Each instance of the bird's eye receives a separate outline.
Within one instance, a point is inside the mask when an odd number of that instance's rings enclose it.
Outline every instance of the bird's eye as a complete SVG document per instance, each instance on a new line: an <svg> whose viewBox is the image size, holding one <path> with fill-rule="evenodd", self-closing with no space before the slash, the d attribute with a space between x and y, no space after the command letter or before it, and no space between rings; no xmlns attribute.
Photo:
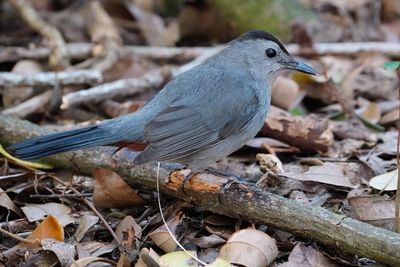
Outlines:
<svg viewBox="0 0 400 267"><path fill-rule="evenodd" d="M276 50L272 48L268 48L268 50L267 48L265 52L267 56L267 57L272 58L276 56L277 54Z"/></svg>

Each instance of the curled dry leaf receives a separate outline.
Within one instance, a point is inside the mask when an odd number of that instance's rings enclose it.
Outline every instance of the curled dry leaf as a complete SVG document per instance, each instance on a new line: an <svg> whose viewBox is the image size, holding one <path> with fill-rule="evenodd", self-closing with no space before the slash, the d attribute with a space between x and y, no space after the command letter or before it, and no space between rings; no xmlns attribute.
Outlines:
<svg viewBox="0 0 400 267"><path fill-rule="evenodd" d="M6 192L2 191L4 190L0 188L0 206L13 211L18 215L21 217L22 217L22 214L20 210L9 197Z"/></svg>
<svg viewBox="0 0 400 267"><path fill-rule="evenodd" d="M308 267L320 266L329 267L338 267L338 265L318 251L312 247L308 247L303 244L299 243L292 251L289 256L288 260L289 261L279 266L286 267L299 267L297 266Z"/></svg>
<svg viewBox="0 0 400 267"><path fill-rule="evenodd" d="M136 191L129 186L129 184L116 173L111 170L107 169L100 169L95 170L94 174L95 180L93 196L93 200L94 204L97 208L112 208L125 207L133 205L139 205L144 204L144 200L138 195Z"/></svg>
<svg viewBox="0 0 400 267"><path fill-rule="evenodd" d="M272 94L271 103L276 106L283 109L288 110L296 106L296 104L300 102L302 98L300 93L300 89L298 84L294 80L280 76L275 80L272 86Z"/></svg>
<svg viewBox="0 0 400 267"><path fill-rule="evenodd" d="M395 201L383 196L377 195L368 195L366 196L355 196L348 199L349 203L351 207L351 217L358 220L364 221L364 222L390 230L394 230L395 206Z"/></svg>
<svg viewBox="0 0 400 267"><path fill-rule="evenodd" d="M141 238L142 232L142 228L136 223L135 219L131 216L126 216L118 225L116 229L115 233L119 240L123 243L125 247L128 251L134 248L134 242L136 238ZM115 239L114 242L118 242Z"/></svg>
<svg viewBox="0 0 400 267"><path fill-rule="evenodd" d="M55 216L50 215L44 219L34 230L27 238L27 239L34 240L39 240L39 241L50 238L59 241L63 242L64 240L64 230L61 224Z"/></svg>
<svg viewBox="0 0 400 267"><path fill-rule="evenodd" d="M263 232L253 229L245 229L237 232L232 235L227 242L221 249L220 253L220 257L231 263L238 264L249 267L265 267L274 261L278 254L278 249L274 239L273 239Z"/></svg>
<svg viewBox="0 0 400 267"><path fill-rule="evenodd" d="M24 213L29 221L32 222L44 219L48 215L52 215L58 219L63 226L70 224L75 222L75 219L70 215L71 209L67 206L62 204L56 203L48 203L44 204L30 204L25 206L21 208Z"/></svg>
<svg viewBox="0 0 400 267"><path fill-rule="evenodd" d="M397 189L398 173L398 168L394 170L380 175L374 177L370 180L369 185L374 188L380 190L388 191L392 191Z"/></svg>
<svg viewBox="0 0 400 267"><path fill-rule="evenodd" d="M142 248L139 255L139 258L136 264L135 263L135 267L141 267L158 266L159 263L158 262L159 256L154 250L150 248L150 250L146 248Z"/></svg>
<svg viewBox="0 0 400 267"><path fill-rule="evenodd" d="M80 218L79 223L79 225L74 235L75 240L78 242L80 242L83 237L88 230L89 229L98 222L99 218L96 216L88 215L84 215Z"/></svg>
<svg viewBox="0 0 400 267"><path fill-rule="evenodd" d="M46 250L54 252L54 253L57 257L62 267L67 267L71 266L72 262L74 261L75 251L75 247L72 245L49 238L41 240L41 243L43 250Z"/></svg>
<svg viewBox="0 0 400 267"><path fill-rule="evenodd" d="M153 241L154 243L164 251L168 253L168 252L175 251L177 247L177 245L174 239L172 238L165 225L164 224L158 228L150 233L149 232L149 236ZM174 233L175 235L175 231L178 225L180 224L181 220L181 216L176 216L171 219L167 221L168 228L169 228L173 235Z"/></svg>

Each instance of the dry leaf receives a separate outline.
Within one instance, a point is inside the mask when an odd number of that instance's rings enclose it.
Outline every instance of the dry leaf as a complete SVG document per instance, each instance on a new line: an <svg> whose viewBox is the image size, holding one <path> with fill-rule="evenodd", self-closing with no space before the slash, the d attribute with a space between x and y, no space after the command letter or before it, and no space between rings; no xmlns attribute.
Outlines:
<svg viewBox="0 0 400 267"><path fill-rule="evenodd" d="M355 196L348 199L349 203L351 207L351 217L371 224L377 226L390 230L394 230L395 205L395 201L383 196L377 195L370 195L366 196Z"/></svg>
<svg viewBox="0 0 400 267"><path fill-rule="evenodd" d="M273 239L263 232L253 229L245 229L234 233L229 239L225 245L221 248L220 255L221 258L226 260L231 263L245 265L243 266L265 267L274 261L278 255L278 249L275 240Z"/></svg>
<svg viewBox="0 0 400 267"><path fill-rule="evenodd" d="M99 219L97 216L87 215L83 215L80 219L78 228L77 229L75 232L74 237L77 242L80 242L82 238L83 238L85 234L91 227L97 223Z"/></svg>
<svg viewBox="0 0 400 267"><path fill-rule="evenodd" d="M208 236L202 236L197 238L193 237L186 237L186 241L187 240L192 243L201 248L208 248L215 247L219 245L223 244L227 241L217 235L213 234L212 234Z"/></svg>
<svg viewBox="0 0 400 267"><path fill-rule="evenodd" d="M131 266L131 262L129 258L129 257L126 252L123 252L120 257L117 264L117 267L129 267Z"/></svg>
<svg viewBox="0 0 400 267"><path fill-rule="evenodd" d="M6 192L4 192L0 187L0 206L1 206L5 208L13 211L18 215L21 217L22 217L22 214L20 210L8 196Z"/></svg>
<svg viewBox="0 0 400 267"><path fill-rule="evenodd" d="M56 203L48 203L44 204L30 204L25 206L21 208L24 213L29 221L32 222L44 219L48 215L52 215L58 219L63 226L70 224L75 222L75 219L70 215L71 209L67 206L62 204Z"/></svg>
<svg viewBox="0 0 400 267"><path fill-rule="evenodd" d="M128 183L124 180L117 174L111 170L107 169L100 169L95 170L94 174L95 180L93 196L93 200L94 204L97 208L112 208L125 207L133 205L139 205L144 204L144 200L137 194L135 190L130 187Z"/></svg>
<svg viewBox="0 0 400 267"><path fill-rule="evenodd" d="M136 223L135 219L131 216L126 216L118 225L116 229L115 233L118 238L125 246L125 247L128 251L135 248L133 245L136 238L141 238L142 234L142 228ZM116 240L113 241L117 244Z"/></svg>
<svg viewBox="0 0 400 267"><path fill-rule="evenodd" d="M91 241L91 242L82 243L83 248L91 254L89 255L95 256L99 256L110 252L117 247L114 243L107 243L95 241Z"/></svg>
<svg viewBox="0 0 400 267"><path fill-rule="evenodd" d="M369 102L366 106L361 108L357 110L356 111L357 114L361 115L361 117L372 123L378 123L381 118L381 111L377 103L373 102Z"/></svg>
<svg viewBox="0 0 400 267"><path fill-rule="evenodd" d="M146 248L142 248L139 255L139 258L136 264L135 263L135 267L141 267L158 266L159 263L158 262L159 256L154 250L150 248L150 250Z"/></svg>
<svg viewBox="0 0 400 267"><path fill-rule="evenodd" d="M154 243L164 251L168 253L168 252L175 251L177 247L177 245L174 239L172 238L165 225L164 224L158 228L150 233L148 234L149 238L151 238ZM168 220L167 223L169 230L174 234L177 227L180 223L182 218L178 215L179 216L174 216L173 218Z"/></svg>
<svg viewBox="0 0 400 267"><path fill-rule="evenodd" d="M303 244L299 243L295 247L290 254L287 262L278 266L287 267L300 267L298 266L307 267L321 266L328 267L338 267L338 265L318 251L312 247L308 247Z"/></svg>
<svg viewBox="0 0 400 267"><path fill-rule="evenodd" d="M369 173L364 170L365 166L361 164L350 162L339 163L331 162L326 162L321 166L310 166L302 173L297 170L294 172L288 172L284 173L285 176L294 179L302 181L310 181L334 185L351 188L355 188L359 186L363 179L369 180Z"/></svg>
<svg viewBox="0 0 400 267"><path fill-rule="evenodd" d="M392 191L397 189L398 173L398 168L394 170L380 175L374 177L370 180L369 185L374 188L380 190L388 191Z"/></svg>
<svg viewBox="0 0 400 267"><path fill-rule="evenodd" d="M43 250L46 250L54 252L54 253L57 257L62 267L69 267L72 263L74 261L75 251L75 247L72 245L49 238L41 240L41 243Z"/></svg>
<svg viewBox="0 0 400 267"><path fill-rule="evenodd" d="M64 240L64 230L61 224L57 219L55 216L50 215L44 219L33 231L27 238L27 239L34 240L39 240L39 241L50 238L56 240L63 242Z"/></svg>
<svg viewBox="0 0 400 267"><path fill-rule="evenodd" d="M400 110L397 108L396 108L384 114L379 121L379 123L384 125L389 124L396 122L398 122L400 119Z"/></svg>
<svg viewBox="0 0 400 267"><path fill-rule="evenodd" d="M228 262L225 260L221 258L217 258L213 263L205 265L207 266L205 267L232 267L232 265Z"/></svg>
<svg viewBox="0 0 400 267"><path fill-rule="evenodd" d="M90 257L83 258L73 262L70 267L85 267L92 263L97 262L102 262L106 263L111 264L114 266L116 265L116 263L108 259L104 258L90 256Z"/></svg>
<svg viewBox="0 0 400 267"><path fill-rule="evenodd" d="M169 266L178 267L194 267L198 266L197 262L193 259L191 255L197 256L196 251L187 251L191 254L190 256L187 252L183 251L173 251L175 252L170 252L162 256L158 259L160 266L161 267L171 267Z"/></svg>
<svg viewBox="0 0 400 267"><path fill-rule="evenodd" d="M299 103L304 95L300 94L300 89L298 84L293 80L282 76L278 76L272 86L272 94L271 103L274 105L286 110L288 110L296 106L297 103Z"/></svg>

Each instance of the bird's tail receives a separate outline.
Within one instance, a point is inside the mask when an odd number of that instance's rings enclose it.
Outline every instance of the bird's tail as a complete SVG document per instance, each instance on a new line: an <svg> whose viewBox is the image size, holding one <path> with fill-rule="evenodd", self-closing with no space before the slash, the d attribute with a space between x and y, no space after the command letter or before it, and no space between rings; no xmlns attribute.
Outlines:
<svg viewBox="0 0 400 267"><path fill-rule="evenodd" d="M113 130L114 127L106 123L101 124L57 133L31 138L9 146L7 150L9 151L18 158L28 160L36 159L58 153L70 151L78 149L91 147L110 144L114 143L118 141L118 137Z"/></svg>

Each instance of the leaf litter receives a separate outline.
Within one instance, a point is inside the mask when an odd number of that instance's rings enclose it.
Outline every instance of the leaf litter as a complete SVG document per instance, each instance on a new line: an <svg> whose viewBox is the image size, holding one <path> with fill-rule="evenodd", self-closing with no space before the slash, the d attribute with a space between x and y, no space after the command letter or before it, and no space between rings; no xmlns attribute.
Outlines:
<svg viewBox="0 0 400 267"><path fill-rule="evenodd" d="M382 52L345 54L327 53L302 55L325 74L312 78L296 73L279 77L273 88L272 104L282 109L277 117L270 112L270 128L265 124L260 134L234 155L216 165L257 183L260 189L275 193L307 205L320 206L361 221L394 231L395 209L397 137L399 124L398 57ZM1 248L1 263L7 266L16 266L21 262L35 266L45 262L62 266L99 266L103 265L148 267L163 262L175 266L196 266L188 255L179 251L162 224L156 207L154 192L145 188L128 185L122 176L110 169L98 169L90 176L83 176L78 170L68 171L66 177L57 168L51 175L64 179L67 185L57 183L45 173L35 169L53 167L46 164L20 161L7 155L1 148L0 169L0 224L3 229L31 241L41 240L33 244L5 236ZM181 205L175 198L162 195L165 216L176 237L201 257L208 253L210 266L230 266L221 257L249 266L265 266L270 263L280 266L340 266L344 262L349 265L373 265L372 261L337 252L273 227L215 214L195 206ZM219 16L216 7L205 1L193 1L173 7L160 6L159 1L126 1L122 4L104 0L103 6L113 25L101 34L108 41L107 34L121 40L120 47L143 45L156 50L156 46L174 46L179 39L179 44L212 45L216 40L224 42L234 37L226 37L240 21L224 21L231 16ZM390 26L399 23L398 3L394 1L382 1L382 19L371 20L377 14L372 0L351 3L332 1L303 1L308 8L319 15L307 22L297 22L299 26L308 37L308 46L314 42L345 41L372 41L390 39L400 40L398 27ZM106 100L62 109L49 109L49 99L42 96L44 88L1 88L1 111L14 107L23 108L20 115L34 122L58 128L82 122L87 123L137 111L159 88L122 97L118 96ZM124 58L108 56L103 40L98 43L93 41L90 52L75 55L76 50L71 50L74 67L97 68L100 64L114 67L103 70L107 80L113 81L129 77L140 77L149 70L168 64L179 65L195 58L190 52L167 56L158 51L156 55L147 56L129 55ZM85 32L90 28L82 17L81 6L77 6L76 21L57 18L57 14L72 15L67 3L61 3L58 11L47 1L31 1L35 8L64 33L67 42L89 42ZM0 50L1 69L11 72L33 73L52 68L40 54L29 57L29 53L19 59L4 60ZM186 26L178 24L199 17L203 18L220 30L220 37L213 31L201 31L200 27L194 27L190 35L179 30ZM10 44L44 48L47 44L29 42L14 32L0 32L0 42L7 39ZM63 87L64 93L85 89L82 85ZM25 101L42 99L46 103L35 106ZM102 218L114 230L119 242L111 235ZM24 27L27 36L38 36L28 27ZM94 206L86 205L82 198L94 201ZM333 94L330 82L334 82L337 92ZM243 232L247 233L244 240L236 238ZM271 134L271 127L282 132ZM118 162L118 153L111 159ZM390 2L393 8L387 8Z"/></svg>

